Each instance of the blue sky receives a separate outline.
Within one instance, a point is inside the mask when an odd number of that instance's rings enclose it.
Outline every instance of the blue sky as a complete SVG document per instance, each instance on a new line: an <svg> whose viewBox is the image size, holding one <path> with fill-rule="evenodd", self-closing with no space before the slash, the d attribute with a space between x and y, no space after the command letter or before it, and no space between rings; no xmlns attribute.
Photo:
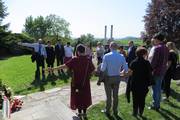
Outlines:
<svg viewBox="0 0 180 120"><path fill-rule="evenodd" d="M127 36L136 36L136 37L140 36L140 32L144 30L143 16L145 15L145 10L147 7L147 5L150 0L3 0L8 8L7 10L9 14L4 21L5 23L10 22L10 30L17 33L21 32L26 18L31 15L34 17L41 15L46 16L50 14L55 14L63 18L71 24L69 29L72 33L71 37L78 37L82 34L90 33L97 37L104 37L104 27L106 24L108 28L107 33L108 31L107 37L110 37L110 25L114 26L113 38L121 38Z"/></svg>

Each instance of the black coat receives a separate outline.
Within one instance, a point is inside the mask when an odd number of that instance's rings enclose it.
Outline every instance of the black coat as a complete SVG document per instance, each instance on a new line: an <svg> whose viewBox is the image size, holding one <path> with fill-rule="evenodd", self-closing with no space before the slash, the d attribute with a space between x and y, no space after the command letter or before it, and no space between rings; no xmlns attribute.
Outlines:
<svg viewBox="0 0 180 120"><path fill-rule="evenodd" d="M129 78L126 90L126 96L129 103L130 101L130 93L131 91L141 93L143 94L148 92L148 86L152 85L153 84L154 84L152 80L153 80L152 77L152 68L149 62L150 61L148 61L141 57L138 57L132 61L129 67L130 67L130 68L133 72L132 76L130 76L130 80Z"/></svg>
<svg viewBox="0 0 180 120"><path fill-rule="evenodd" d="M46 61L49 65L50 64L54 63L55 59L55 52L53 47L46 47L46 51L47 55Z"/></svg>
<svg viewBox="0 0 180 120"><path fill-rule="evenodd" d="M128 64L129 66L130 64L136 57L135 50L136 52L136 47L134 46L132 46L131 50L130 50L126 59L126 60Z"/></svg>
<svg viewBox="0 0 180 120"><path fill-rule="evenodd" d="M59 59L64 57L65 55L64 46L63 45L59 45L61 46L60 48L58 44L56 44L55 47L55 52L56 58L60 58Z"/></svg>

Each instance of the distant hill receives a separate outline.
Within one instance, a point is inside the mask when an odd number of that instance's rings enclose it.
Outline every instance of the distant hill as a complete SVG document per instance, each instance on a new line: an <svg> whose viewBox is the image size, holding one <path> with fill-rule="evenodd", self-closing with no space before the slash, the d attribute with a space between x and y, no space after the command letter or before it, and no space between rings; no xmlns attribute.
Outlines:
<svg viewBox="0 0 180 120"><path fill-rule="evenodd" d="M141 38L130 36L126 36L128 37L121 38L118 40L139 40Z"/></svg>

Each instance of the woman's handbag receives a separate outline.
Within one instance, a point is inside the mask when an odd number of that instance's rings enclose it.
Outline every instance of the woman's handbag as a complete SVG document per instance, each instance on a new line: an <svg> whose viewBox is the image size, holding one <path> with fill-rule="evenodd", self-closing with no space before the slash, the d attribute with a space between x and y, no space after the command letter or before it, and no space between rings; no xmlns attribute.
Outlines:
<svg viewBox="0 0 180 120"><path fill-rule="evenodd" d="M173 74L173 78L172 76L173 80L180 80L180 64L179 62L176 66L175 70Z"/></svg>

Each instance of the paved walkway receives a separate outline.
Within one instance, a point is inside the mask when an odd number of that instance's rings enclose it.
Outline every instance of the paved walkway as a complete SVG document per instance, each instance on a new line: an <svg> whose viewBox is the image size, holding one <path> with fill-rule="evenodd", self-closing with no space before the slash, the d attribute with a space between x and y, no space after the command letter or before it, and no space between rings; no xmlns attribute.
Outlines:
<svg viewBox="0 0 180 120"><path fill-rule="evenodd" d="M75 113L76 112L71 111L71 110L69 107L70 92L70 88L69 86L65 86L61 88L56 88L49 90L48 90L41 92L30 94L22 98L24 102L23 107L19 112L16 112L11 115L11 120L79 120ZM105 98L104 85L102 84L101 86L97 86L95 81L93 82L91 82L91 91L93 104L96 104L101 101L106 99ZM120 94L124 93L126 84L124 83L126 82L121 82L120 85L119 94Z"/></svg>

